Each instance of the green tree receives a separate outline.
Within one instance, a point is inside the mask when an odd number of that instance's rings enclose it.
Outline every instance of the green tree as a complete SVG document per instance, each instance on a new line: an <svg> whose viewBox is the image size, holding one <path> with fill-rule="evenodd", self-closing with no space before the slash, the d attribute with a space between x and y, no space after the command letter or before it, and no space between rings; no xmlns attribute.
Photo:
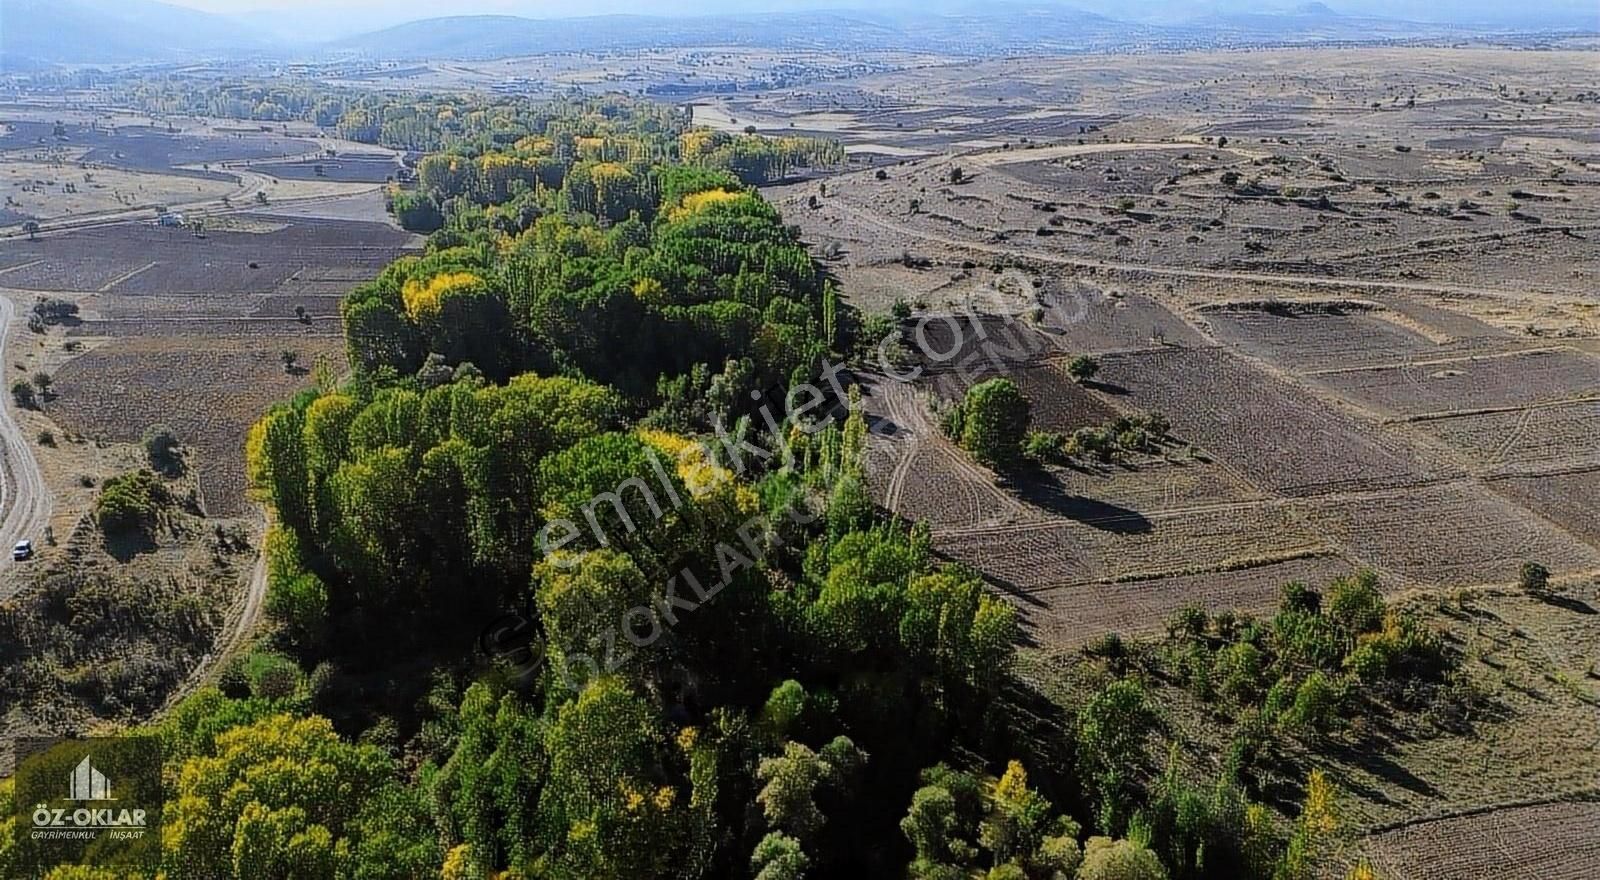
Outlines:
<svg viewBox="0 0 1600 880"><path fill-rule="evenodd" d="M1077 875L1078 880L1165 880L1169 876L1155 853L1146 847L1132 840L1116 840L1106 837L1092 837L1085 843L1082 863Z"/></svg>
<svg viewBox="0 0 1600 880"><path fill-rule="evenodd" d="M1550 571L1540 563L1530 561L1523 564L1519 574L1519 585L1523 590L1531 595L1541 596L1549 592L1549 585Z"/></svg>
<svg viewBox="0 0 1600 880"><path fill-rule="evenodd" d="M341 743L328 720L316 717L297 719L279 714L217 735L213 754L190 757L176 768L174 796L165 809L164 847L172 876L221 876L260 878L296 876L331 876L340 851L354 842L362 809L374 793L394 784L395 767L375 749Z"/></svg>
<svg viewBox="0 0 1600 880"><path fill-rule="evenodd" d="M1022 444L1029 426L1029 403L1015 383L1008 378L996 378L975 385L968 390L961 405L961 445L981 462L992 467L1001 467L1014 463L1022 453Z"/></svg>
<svg viewBox="0 0 1600 880"><path fill-rule="evenodd" d="M777 830L766 835L756 846L751 858L751 868L757 880L803 880L811 862L796 839Z"/></svg>
<svg viewBox="0 0 1600 880"><path fill-rule="evenodd" d="M1078 765L1087 786L1094 795L1101 814L1101 827L1109 831L1120 827L1126 817L1133 793L1133 775L1143 762L1144 743L1155 722L1144 689L1133 679L1121 679L1108 685L1080 709L1076 723Z"/></svg>

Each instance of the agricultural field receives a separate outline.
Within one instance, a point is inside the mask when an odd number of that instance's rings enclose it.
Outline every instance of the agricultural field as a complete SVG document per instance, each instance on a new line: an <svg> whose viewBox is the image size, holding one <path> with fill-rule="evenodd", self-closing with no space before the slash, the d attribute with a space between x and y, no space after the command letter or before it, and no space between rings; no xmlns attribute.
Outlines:
<svg viewBox="0 0 1600 880"><path fill-rule="evenodd" d="M1370 843L1375 867L1389 875L1426 880L1574 880L1591 877L1600 859L1600 804L1579 802L1508 808L1485 813L1420 823L1375 836ZM1551 847L1548 840L1561 840L1559 847Z"/></svg>
<svg viewBox="0 0 1600 880"><path fill-rule="evenodd" d="M722 112L764 127L833 131L862 169L769 190L858 309L897 316L902 354L865 365L870 415L869 484L879 505L930 525L936 552L979 571L1016 608L1029 640L1025 678L1066 705L1096 681L1106 633L1158 640L1182 610L1268 615L1289 582L1320 588L1356 571L1373 571L1387 600L1436 628L1463 663L1452 692L1479 694L1463 719L1436 703L1416 717L1389 712L1289 760L1325 768L1340 790L1347 845L1323 873L1334 878L1365 860L1385 880L1594 876L1600 857L1596 823L1596 590L1600 585L1600 304L1594 235L1600 232L1600 109L1572 96L1596 88L1591 56L1557 54L1536 64L1506 53L1353 51L1350 72L1314 69L1314 52L1252 52L1252 74L1204 53L1084 70L1069 59L1047 69L1025 59L877 75L822 89L724 99ZM1032 429L1066 433L1157 412L1171 425L1167 442L1136 454L993 470L977 463L939 424L972 385L1002 375L1030 402ZM1182 686L1156 684L1169 742L1204 764L1221 760L1232 734ZM1552 594L1536 598L1518 590L1529 561L1549 571ZM1066 365L1086 354L1099 366L1090 380L1074 379ZM1406 71L1382 81L1356 72L1366 63Z"/></svg>
<svg viewBox="0 0 1600 880"><path fill-rule="evenodd" d="M200 504L206 514L220 518L240 517L250 512L244 494L243 446L247 429L269 406L308 385L309 365L323 359L335 373L342 371L342 343L337 337L283 337L257 333L237 336L219 334L117 337L68 362L55 373L55 399L46 405L46 413L71 435L119 443L136 443L151 426L164 425L174 430L194 452ZM287 369L282 358L284 352L294 353L298 367Z"/></svg>
<svg viewBox="0 0 1600 880"><path fill-rule="evenodd" d="M714 112L764 128L833 132L868 169L770 190L859 309L882 313L898 302L909 369L879 367L870 412L898 432L874 438L872 486L881 504L932 524L940 550L981 569L1004 590L1022 591L1042 642L1072 644L1108 620L1129 631L1150 630L1186 600L1214 609L1262 607L1284 579L1326 579L1356 568L1376 568L1391 591L1513 583L1521 562L1538 558L1564 583L1600 573L1600 545L1585 507L1600 461L1590 424L1600 384L1594 232L1600 229L1600 151L1591 135L1600 111L1571 97L1594 84L1587 54L1554 54L1536 66L1507 52L1408 52L1402 82L1316 69L1315 52L1255 52L1263 73L1229 71L1226 55L1193 54L1085 70L1076 62L989 61L944 71L899 70L823 87L722 100ZM940 433L938 419L973 384L1000 374L1013 379L1032 405L1034 429L1067 432L1155 411L1171 422L1172 444L1116 466L1049 467L1032 477L986 474ZM1063 367L1079 354L1099 361L1093 382L1073 382ZM1351 71L1396 61L1388 50L1354 50ZM1066 625L1089 605L1093 625ZM1463 63L1489 79L1459 76Z"/></svg>
<svg viewBox="0 0 1600 880"><path fill-rule="evenodd" d="M399 167L392 151L345 151L342 140L325 145L298 126L294 134L188 120L176 125L107 114L59 113L60 127L35 111L0 109L0 181L28 178L27 191L8 200L9 222L41 220L42 232L24 235L14 226L0 253L0 292L25 314L41 296L67 301L79 308L74 318L36 333L14 324L7 366L11 381L44 373L54 381L39 413L23 412L24 431L55 439L35 449L55 501L49 525L59 537L72 533L94 495L92 486L116 472L153 426L170 427L185 445L197 513L224 523L253 521L253 509L244 498L243 443L246 429L267 407L309 384L319 364L336 376L344 370L338 300L421 239L396 228L385 214L379 187ZM179 223L157 223L157 207L183 211ZM47 559L64 551L46 546Z"/></svg>

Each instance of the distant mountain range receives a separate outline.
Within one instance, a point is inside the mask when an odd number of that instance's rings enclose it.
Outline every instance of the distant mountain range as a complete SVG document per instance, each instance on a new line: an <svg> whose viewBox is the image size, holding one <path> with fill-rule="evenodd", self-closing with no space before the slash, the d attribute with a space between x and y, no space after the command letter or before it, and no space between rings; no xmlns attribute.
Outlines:
<svg viewBox="0 0 1600 880"><path fill-rule="evenodd" d="M3 0L0 4L0 70L9 71L53 63L109 64L177 57L261 52L282 47L259 36L259 31L231 18L149 0Z"/></svg>
<svg viewBox="0 0 1600 880"><path fill-rule="evenodd" d="M242 56L303 60L356 57L380 60L489 59L552 52L722 45L779 49L891 49L981 56L1189 46L1199 43L1293 43L1472 36L1518 29L1515 24L1418 22L1370 15L1343 15L1320 1L1270 12L1232 2L1161 5L1160 0L1125 0L1127 20L1060 4L942 2L881 6L873 10L795 11L677 16L615 15L543 19L504 15L466 15L419 20L328 41L296 40L263 26L271 17L261 12L234 18L148 0L5 0L0 5L0 72L67 64L102 64ZM1577 12L1542 17L1538 26L1600 31L1596 15ZM1105 0L1084 0L1096 8Z"/></svg>

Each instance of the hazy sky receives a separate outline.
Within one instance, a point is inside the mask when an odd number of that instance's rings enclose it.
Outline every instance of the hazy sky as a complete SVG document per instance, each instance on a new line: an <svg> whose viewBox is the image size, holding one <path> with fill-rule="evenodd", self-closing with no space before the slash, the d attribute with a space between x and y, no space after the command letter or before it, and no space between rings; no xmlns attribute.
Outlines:
<svg viewBox="0 0 1600 880"><path fill-rule="evenodd" d="M614 13L683 14L777 10L906 7L926 10L931 7L982 8L982 3L942 0L918 2L907 0L671 0L643 4L637 0L458 0L445 4L413 0L163 0L169 3L230 15L268 9L297 10L323 16L336 13L384 18L494 13L544 17L560 17ZM1553 15L1578 16L1591 15L1600 20L1600 4L1593 0L1534 0L1509 4L1502 0L1324 0L1338 12L1429 20L1495 19L1509 13L1508 5L1520 12L1547 11ZM1281 9L1298 5L1302 0L1267 2L1260 0L1084 0L1062 4L1122 18L1179 19L1221 11L1235 12Z"/></svg>

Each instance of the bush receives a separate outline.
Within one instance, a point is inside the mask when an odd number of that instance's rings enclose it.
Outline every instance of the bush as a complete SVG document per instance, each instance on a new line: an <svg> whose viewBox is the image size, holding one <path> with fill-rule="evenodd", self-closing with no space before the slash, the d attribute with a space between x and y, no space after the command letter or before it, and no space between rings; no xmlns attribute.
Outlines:
<svg viewBox="0 0 1600 880"><path fill-rule="evenodd" d="M1066 368L1070 377L1080 383L1092 380L1099 370L1098 361L1086 355L1081 355L1072 359Z"/></svg>
<svg viewBox="0 0 1600 880"><path fill-rule="evenodd" d="M1221 692L1240 705L1251 705L1262 698L1265 685L1265 658L1261 650L1248 642L1240 642L1231 645L1219 652L1215 670L1221 681Z"/></svg>
<svg viewBox="0 0 1600 880"><path fill-rule="evenodd" d="M1280 610L1285 611L1301 611L1315 614L1321 611L1321 595L1301 582L1292 582L1284 585L1280 594Z"/></svg>
<svg viewBox="0 0 1600 880"><path fill-rule="evenodd" d="M246 673L249 679L252 693L256 697L272 700L282 700L294 697L300 690L304 677L302 672L294 660L284 655L272 653L258 653L249 657L245 664Z"/></svg>
<svg viewBox="0 0 1600 880"><path fill-rule="evenodd" d="M233 699L242 699L250 695L250 681L245 669L243 657L235 657L224 665L218 676L217 687L223 695Z"/></svg>
<svg viewBox="0 0 1600 880"><path fill-rule="evenodd" d="M34 386L30 382L23 380L17 380L11 387L11 391L15 405L24 409L38 409L38 401Z"/></svg>
<svg viewBox="0 0 1600 880"><path fill-rule="evenodd" d="M1344 698L1343 688L1328 676L1320 672L1312 672L1296 690L1293 702L1281 720L1289 728L1309 733L1322 734L1331 731L1338 721Z"/></svg>
<svg viewBox="0 0 1600 880"><path fill-rule="evenodd" d="M170 476L180 476L185 471L185 464L181 454L181 445L175 434L170 428L161 425L151 426L144 436L143 443L149 463L155 471Z"/></svg>
<svg viewBox="0 0 1600 880"><path fill-rule="evenodd" d="M1549 581L1550 573L1546 567L1536 562L1529 561L1524 563L1521 568L1519 578L1520 587L1526 592L1532 595L1543 595L1549 592Z"/></svg>
<svg viewBox="0 0 1600 880"><path fill-rule="evenodd" d="M157 522L161 507L170 501L169 495L157 476L147 469L120 475L105 481L95 502L95 517L103 532L109 534L151 530Z"/></svg>
<svg viewBox="0 0 1600 880"><path fill-rule="evenodd" d="M1083 652L1092 658L1110 659L1108 661L1119 661L1128 655L1128 647L1123 643L1122 636L1110 631L1083 647Z"/></svg>
<svg viewBox="0 0 1600 880"><path fill-rule="evenodd" d="M1041 463L1054 464L1065 463L1069 458L1067 452L1068 438L1059 432L1034 431L1029 433L1024 446L1024 456Z"/></svg>
<svg viewBox="0 0 1600 880"><path fill-rule="evenodd" d="M1375 631L1382 626L1386 607L1378 588L1377 575L1370 571L1363 571L1355 575L1335 581L1331 588L1328 603L1328 613L1353 635Z"/></svg>
<svg viewBox="0 0 1600 880"><path fill-rule="evenodd" d="M38 317L43 324L55 324L70 320L76 317L79 311L79 306L75 303L52 297L40 297L35 303L32 310L34 316Z"/></svg>
<svg viewBox="0 0 1600 880"><path fill-rule="evenodd" d="M1202 606L1195 604L1185 606L1170 616L1166 624L1166 629L1169 637L1197 638L1205 634L1209 626L1209 616Z"/></svg>

